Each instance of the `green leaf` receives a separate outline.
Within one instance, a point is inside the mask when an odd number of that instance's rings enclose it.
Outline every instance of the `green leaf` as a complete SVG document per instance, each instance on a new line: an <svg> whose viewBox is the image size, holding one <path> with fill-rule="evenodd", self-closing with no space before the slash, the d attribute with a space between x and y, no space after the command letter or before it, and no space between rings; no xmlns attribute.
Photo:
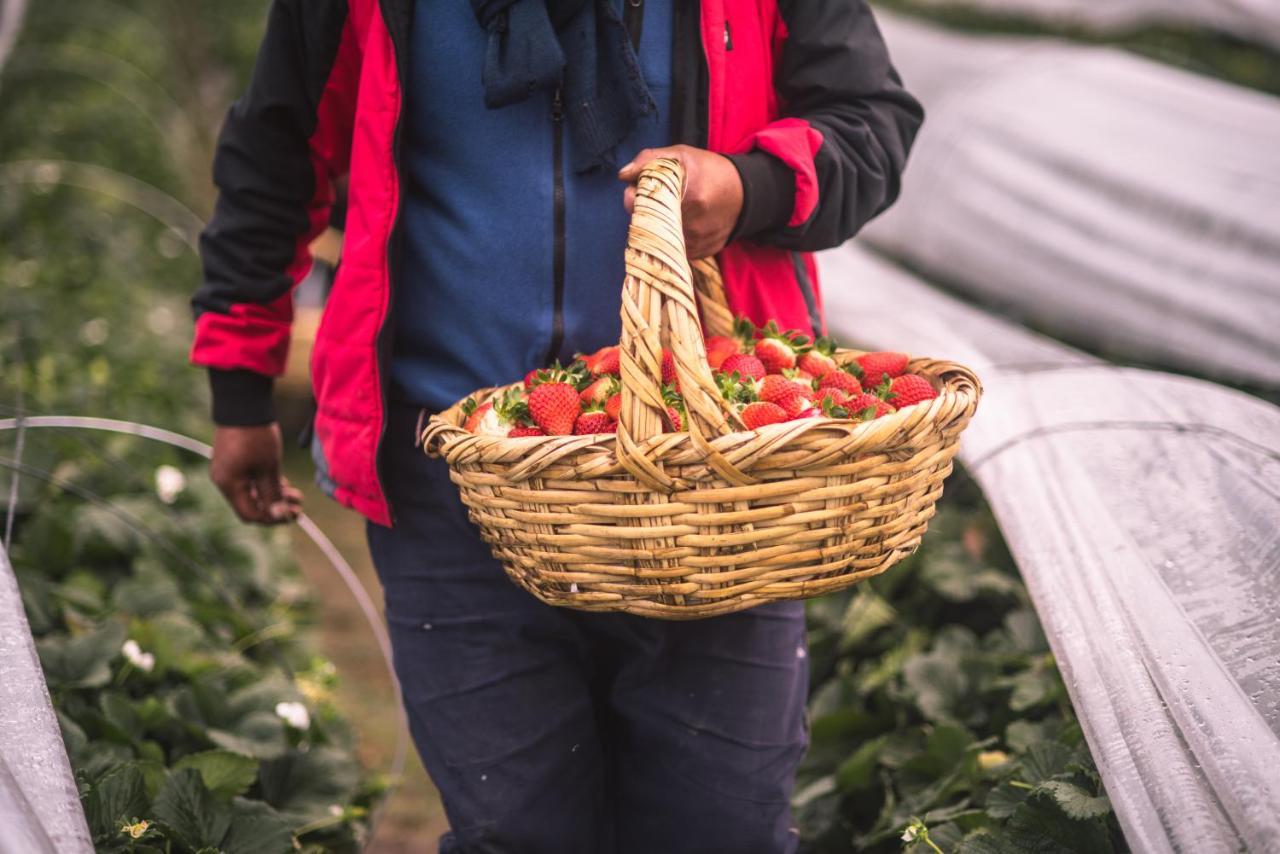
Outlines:
<svg viewBox="0 0 1280 854"><path fill-rule="evenodd" d="M1011 816L1017 808L1030 796L1031 789L1015 786L1006 782L996 786L988 793L985 802L985 808L990 816L997 819L1005 819Z"/></svg>
<svg viewBox="0 0 1280 854"><path fill-rule="evenodd" d="M220 747L230 751L263 760L275 759L283 755L287 748L284 725L280 718L271 712L253 712L236 722L230 731L212 728L207 731L208 738Z"/></svg>
<svg viewBox="0 0 1280 854"><path fill-rule="evenodd" d="M1049 793L1067 816L1079 820L1086 820L1100 818L1110 813L1112 808L1109 799L1105 794L1094 796L1084 789L1070 782L1050 780L1041 784L1039 790Z"/></svg>
<svg viewBox="0 0 1280 854"><path fill-rule="evenodd" d="M843 761L837 769L834 776L841 792L850 793L866 790L874 784L880 752L886 740L882 737L867 741L858 747L853 754Z"/></svg>
<svg viewBox="0 0 1280 854"><path fill-rule="evenodd" d="M1017 809L1006 825L1006 830L1011 841L1027 854L1111 854L1114 850L1106 826L1100 821L1077 821L1066 816L1051 797L1031 797Z"/></svg>
<svg viewBox="0 0 1280 854"><path fill-rule="evenodd" d="M972 685L965 663L965 657L975 644L971 634L966 632L968 638L966 643L944 643L942 635L929 652L912 657L903 667L904 678L921 712L927 719L936 721L957 720L961 710L961 705L969 695Z"/></svg>
<svg viewBox="0 0 1280 854"><path fill-rule="evenodd" d="M154 803L154 814L170 828L189 848L198 850L207 847L219 847L231 824L232 810L228 803L218 800L204 784L198 770L187 768L171 772Z"/></svg>
<svg viewBox="0 0 1280 854"><path fill-rule="evenodd" d="M221 847L225 854L284 854L293 850L293 838L292 829L285 819L266 803L237 798L232 803L233 818L229 831L222 842Z"/></svg>
<svg viewBox="0 0 1280 854"><path fill-rule="evenodd" d="M1036 722L1021 720L1014 721L1008 724L1005 731L1005 743L1012 750L1020 753L1025 751L1031 744L1042 741L1053 741L1061 728L1061 722L1052 719Z"/></svg>
<svg viewBox="0 0 1280 854"><path fill-rule="evenodd" d="M121 693L116 691L107 691L100 695L99 704L105 720L117 731L117 735L126 743L131 744L142 736L142 727L138 716L131 701Z"/></svg>
<svg viewBox="0 0 1280 854"><path fill-rule="evenodd" d="M1023 671L998 683L1003 687L1013 688L1009 701L1009 708L1016 712L1023 712L1036 707L1054 703L1061 695L1063 690L1061 681L1055 669L1036 666L1032 669Z"/></svg>
<svg viewBox="0 0 1280 854"><path fill-rule="evenodd" d="M852 649L880 629L893 624L897 617L897 612L889 603L868 588L862 588L852 599L842 618L842 635L840 645L841 649L846 650Z"/></svg>
<svg viewBox="0 0 1280 854"><path fill-rule="evenodd" d="M173 765L174 769L192 768L198 771L206 787L216 794L225 797L230 797L242 794L249 788L257 777L259 765L258 760L226 750L210 750L185 756Z"/></svg>
<svg viewBox="0 0 1280 854"><path fill-rule="evenodd" d="M82 803L89 828L95 842L103 843L116 837L121 825L147 813L149 802L143 772L135 765L131 763L119 766L101 777L82 798Z"/></svg>
<svg viewBox="0 0 1280 854"><path fill-rule="evenodd" d="M111 681L111 662L119 653L126 634L124 625L109 620L90 633L74 637L56 636L43 639L37 643L37 649L45 675L51 689L78 687L100 687Z"/></svg>
<svg viewBox="0 0 1280 854"><path fill-rule="evenodd" d="M304 753L294 751L279 759L263 763L260 769L260 785L264 800L277 809L286 819L298 825L328 817L330 805L347 803L354 795L359 779L359 768L350 754L330 747L316 747Z"/></svg>
<svg viewBox="0 0 1280 854"><path fill-rule="evenodd" d="M1034 744L1029 747L1020 761L1021 772L1019 776L1025 781L1032 784L1039 784L1063 772L1074 758L1074 752L1069 748L1057 742L1049 741Z"/></svg>

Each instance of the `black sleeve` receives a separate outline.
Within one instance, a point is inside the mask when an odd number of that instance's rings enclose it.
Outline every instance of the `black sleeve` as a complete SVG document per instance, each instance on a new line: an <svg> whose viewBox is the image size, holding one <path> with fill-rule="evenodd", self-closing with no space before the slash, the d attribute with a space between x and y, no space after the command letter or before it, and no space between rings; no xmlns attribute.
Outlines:
<svg viewBox="0 0 1280 854"><path fill-rule="evenodd" d="M757 149L747 156L758 162L742 169L746 199L755 194L754 211L745 211L738 231L756 242L802 251L814 251L842 244L896 199L908 152L924 118L923 107L904 89L866 0L780 0L779 8L789 32L774 79L787 116L802 119L821 134L823 141L814 159L819 196L817 206L805 222L788 228L793 199L794 174L779 160Z"/></svg>
<svg viewBox="0 0 1280 854"><path fill-rule="evenodd" d="M287 347L288 312L276 304L295 284L288 273L299 243L313 229L309 211L318 190L310 142L318 124L318 106L335 63L347 15L346 0L272 0L267 25L248 90L230 108L218 139L212 176L219 193L214 212L200 239L203 281L191 301L198 324L191 358L209 368L215 423L243 425L273 420L271 376L283 370L282 350ZM208 312L226 316L221 323L201 325L198 320ZM279 326L269 335L270 349L262 345L262 326ZM248 314L243 335L235 331L239 316Z"/></svg>

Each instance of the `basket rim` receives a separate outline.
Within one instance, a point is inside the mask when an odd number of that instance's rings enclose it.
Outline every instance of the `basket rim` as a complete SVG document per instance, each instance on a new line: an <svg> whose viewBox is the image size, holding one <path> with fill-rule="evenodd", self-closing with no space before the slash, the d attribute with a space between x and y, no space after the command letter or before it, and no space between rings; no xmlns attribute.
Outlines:
<svg viewBox="0 0 1280 854"><path fill-rule="evenodd" d="M779 438L790 433L800 434L817 430L836 428L850 437L874 431L893 437L907 421L931 421L937 429L955 417L944 419L939 416L944 409L954 414L974 412L982 393L981 383L972 370L958 363L921 357L910 360L907 371L924 375L938 387L939 393L925 408L918 404L869 421L826 418L782 422L751 430L740 430L710 439L710 446L732 446L752 437ZM507 463L517 462L523 455L519 453L561 447L579 452L590 450L611 454L616 443L615 433L510 437L470 433L462 427L461 406L469 398L481 403L506 390L522 384L518 381L504 385L479 389L441 412L431 414L418 438L427 454L444 457L457 442L466 442L479 451L506 450ZM692 441L689 432L680 431L660 433L643 443L643 447ZM883 443L868 445L863 453L887 450L904 444L886 439ZM844 363L868 351L841 348L836 359Z"/></svg>

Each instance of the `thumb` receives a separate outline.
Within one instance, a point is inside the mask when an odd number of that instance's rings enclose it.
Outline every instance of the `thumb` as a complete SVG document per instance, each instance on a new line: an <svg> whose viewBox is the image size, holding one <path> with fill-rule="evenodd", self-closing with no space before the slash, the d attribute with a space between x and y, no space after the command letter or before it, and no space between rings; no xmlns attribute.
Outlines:
<svg viewBox="0 0 1280 854"><path fill-rule="evenodd" d="M292 516L291 508L286 500L283 492L280 474L275 469L263 473L254 479L254 487L260 509L273 522L288 521Z"/></svg>
<svg viewBox="0 0 1280 854"><path fill-rule="evenodd" d="M619 170L618 176L621 181L634 182L638 179L643 168L652 161L664 157L676 157L677 153L674 146L654 149L645 149L639 152L632 161Z"/></svg>

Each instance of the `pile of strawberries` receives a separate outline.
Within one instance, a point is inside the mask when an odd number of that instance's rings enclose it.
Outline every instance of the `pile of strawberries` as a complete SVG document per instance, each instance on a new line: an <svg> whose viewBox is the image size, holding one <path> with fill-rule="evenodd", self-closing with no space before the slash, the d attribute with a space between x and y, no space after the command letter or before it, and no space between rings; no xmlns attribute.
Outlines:
<svg viewBox="0 0 1280 854"><path fill-rule="evenodd" d="M807 418L870 420L938 396L926 377L906 373L909 357L899 352L867 353L842 366L832 358L836 348L828 338L813 340L795 331L780 331L774 322L758 329L746 319L738 318L733 336L710 336L706 341L708 359L723 397L747 429ZM510 437L615 433L621 404L619 347L611 344L589 355L579 355L571 365L531 370L521 386L509 388L496 400L480 404L471 398L464 402L465 428L472 433ZM671 352L663 351L662 376L668 430L680 432L687 418Z"/></svg>

